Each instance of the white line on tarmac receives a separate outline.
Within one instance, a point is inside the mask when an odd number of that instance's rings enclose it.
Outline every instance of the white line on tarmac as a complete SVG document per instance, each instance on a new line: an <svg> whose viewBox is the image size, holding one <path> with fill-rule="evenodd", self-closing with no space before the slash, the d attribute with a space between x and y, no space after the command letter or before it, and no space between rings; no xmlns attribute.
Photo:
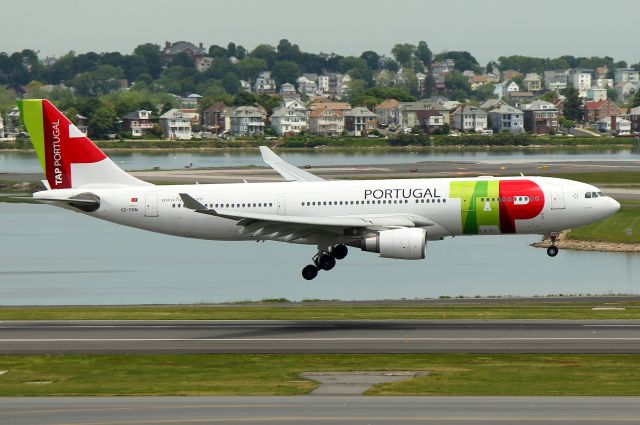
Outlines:
<svg viewBox="0 0 640 425"><path fill-rule="evenodd" d="M373 342L380 341L441 341L445 342L466 341L474 342L497 341L640 341L640 337L534 337L530 338L522 337L478 338L470 337L457 338L445 337L441 338L437 337L392 337L388 338L382 337L342 337L332 338L327 338L75 338L9 339L0 339L0 342L5 342L9 343L14 342L268 342L272 341L281 342L292 342L299 341L303 342L346 341L369 341Z"/></svg>

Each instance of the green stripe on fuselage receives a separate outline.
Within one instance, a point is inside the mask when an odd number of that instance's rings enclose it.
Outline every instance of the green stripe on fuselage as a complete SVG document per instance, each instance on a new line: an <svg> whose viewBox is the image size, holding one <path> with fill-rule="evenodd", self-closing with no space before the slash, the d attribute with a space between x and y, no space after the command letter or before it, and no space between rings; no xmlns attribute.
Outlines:
<svg viewBox="0 0 640 425"><path fill-rule="evenodd" d="M462 181L450 183L450 198L459 198L461 201L461 226L463 234L478 234L481 226L494 226L499 230L499 205L497 201L499 194L499 182L495 180L490 181L483 180L479 181Z"/></svg>
<svg viewBox="0 0 640 425"><path fill-rule="evenodd" d="M46 174L46 164L45 159L44 136L43 109L41 100L29 99L31 100L21 100L17 102L19 108L21 113L22 120L28 132L39 161L44 173Z"/></svg>

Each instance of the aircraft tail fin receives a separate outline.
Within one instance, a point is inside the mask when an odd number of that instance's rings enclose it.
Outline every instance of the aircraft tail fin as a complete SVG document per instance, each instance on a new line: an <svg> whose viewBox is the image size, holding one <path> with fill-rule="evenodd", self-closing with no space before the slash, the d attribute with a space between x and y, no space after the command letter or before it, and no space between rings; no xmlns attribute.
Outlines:
<svg viewBox="0 0 640 425"><path fill-rule="evenodd" d="M23 122L29 134L38 158L47 180L49 189L64 189L91 186L96 187L152 185L128 174L111 161L100 149L48 100L44 99L29 99L17 101Z"/></svg>

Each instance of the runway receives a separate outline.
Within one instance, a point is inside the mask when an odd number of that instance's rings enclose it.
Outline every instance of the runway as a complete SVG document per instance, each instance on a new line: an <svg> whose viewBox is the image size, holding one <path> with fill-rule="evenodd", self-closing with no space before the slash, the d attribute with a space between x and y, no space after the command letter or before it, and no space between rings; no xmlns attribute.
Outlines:
<svg viewBox="0 0 640 425"><path fill-rule="evenodd" d="M299 396L295 397L76 397L0 398L0 423L16 425L62 425L207 424L298 424L331 425L348 423L363 424L439 424L462 425L517 424L522 425L545 424L640 424L640 399L632 397L366 397L343 397Z"/></svg>
<svg viewBox="0 0 640 425"><path fill-rule="evenodd" d="M529 320L499 321L445 320L417 321L395 320L375 321L350 321L10 321L0 322L0 354L119 353L430 353L453 352L478 353L640 353L640 320L582 321L543 321Z"/></svg>

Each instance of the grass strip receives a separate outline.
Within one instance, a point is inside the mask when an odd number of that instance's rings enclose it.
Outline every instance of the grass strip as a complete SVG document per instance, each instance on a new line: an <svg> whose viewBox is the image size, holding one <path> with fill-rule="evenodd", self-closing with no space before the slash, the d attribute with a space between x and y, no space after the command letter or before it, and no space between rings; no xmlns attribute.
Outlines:
<svg viewBox="0 0 640 425"><path fill-rule="evenodd" d="M211 305L140 306L75 307L71 306L51 307L0 307L0 320L394 320L410 320L467 319L484 320L547 319L570 320L607 319L640 319L640 302L625 301L622 297L619 301L606 303L610 307L624 307L624 310L592 310L603 303L595 302L573 302L561 303L457 305L370 304L362 305L346 304L302 303L288 303L244 305L225 304Z"/></svg>
<svg viewBox="0 0 640 425"><path fill-rule="evenodd" d="M0 370L7 372L0 376L0 396L171 395L291 395L308 394L317 384L301 378L300 373L309 371L390 370L431 370L431 375L406 381L379 385L369 390L369 395L424 395L549 396L553 395L580 396L640 396L640 356L628 355L533 355L484 354L362 355L298 355L210 354L204 355L56 355L0 356Z"/></svg>
<svg viewBox="0 0 640 425"><path fill-rule="evenodd" d="M603 220L584 226L576 228L567 234L567 238L572 240L595 241L635 244L640 243L640 208L633 204L627 204L623 203L620 210L615 214Z"/></svg>

